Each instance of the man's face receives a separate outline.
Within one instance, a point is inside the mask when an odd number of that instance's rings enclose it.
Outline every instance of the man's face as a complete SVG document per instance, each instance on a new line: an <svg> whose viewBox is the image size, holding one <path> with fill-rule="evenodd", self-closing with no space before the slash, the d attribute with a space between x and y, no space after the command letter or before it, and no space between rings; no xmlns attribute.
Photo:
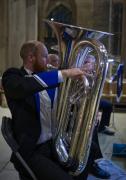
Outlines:
<svg viewBox="0 0 126 180"><path fill-rule="evenodd" d="M41 44L39 45L38 45L36 53L34 57L35 58L33 66L34 70L34 72L38 72L41 71L46 70L47 62L48 52L46 47L42 44Z"/></svg>

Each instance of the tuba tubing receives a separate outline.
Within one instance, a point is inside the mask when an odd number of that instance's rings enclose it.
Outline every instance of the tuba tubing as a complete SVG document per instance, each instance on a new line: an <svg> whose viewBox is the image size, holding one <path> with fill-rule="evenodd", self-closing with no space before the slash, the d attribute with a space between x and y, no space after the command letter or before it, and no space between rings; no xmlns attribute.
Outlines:
<svg viewBox="0 0 126 180"><path fill-rule="evenodd" d="M67 78L65 79L64 83L60 85L58 95L58 102L56 120L56 130L54 140L56 150L60 163L68 169L69 173L75 176L79 175L85 168L88 158L91 144L92 136L95 125L97 122L96 114L97 115L99 103L103 88L107 72L108 66L108 60L107 51L104 45L100 41L101 37L112 35L111 33L102 32L84 28L56 22L52 21L44 20L52 29L55 33L58 41L59 51L59 55L61 60L60 69L75 67L83 68L85 63L86 57L91 54L95 57L95 61L94 70L91 75L85 75L83 80L74 80Z"/></svg>

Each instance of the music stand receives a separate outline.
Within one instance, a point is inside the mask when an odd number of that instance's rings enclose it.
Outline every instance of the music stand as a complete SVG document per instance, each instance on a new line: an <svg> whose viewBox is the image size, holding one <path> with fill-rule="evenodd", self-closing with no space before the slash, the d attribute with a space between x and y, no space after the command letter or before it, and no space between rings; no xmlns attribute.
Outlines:
<svg viewBox="0 0 126 180"><path fill-rule="evenodd" d="M122 96L123 82L123 72L124 66L123 64L119 64L117 70L117 71L113 79L113 81L117 81L116 96L116 100L118 104L120 102L121 94ZM114 143L113 146L113 151L112 156L125 157L126 157L126 144L120 144ZM114 111L113 113L113 123L114 121ZM113 106L113 111L115 110Z"/></svg>
<svg viewBox="0 0 126 180"><path fill-rule="evenodd" d="M119 64L117 68L116 73L113 75L111 79L111 83L114 82L116 82L116 102L119 103L121 98L123 86L123 73L124 65L123 64ZM114 114L115 110L114 99L112 99L113 109L113 121L112 126L115 130L116 128L114 124Z"/></svg>

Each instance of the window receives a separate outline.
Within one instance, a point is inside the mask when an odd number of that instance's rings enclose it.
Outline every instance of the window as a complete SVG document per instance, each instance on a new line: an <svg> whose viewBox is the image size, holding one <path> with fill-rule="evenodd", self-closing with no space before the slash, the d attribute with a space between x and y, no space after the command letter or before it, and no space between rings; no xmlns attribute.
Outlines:
<svg viewBox="0 0 126 180"><path fill-rule="evenodd" d="M47 19L52 20L52 19L58 22L59 22L67 24L72 24L73 20L72 22L72 11L63 5L62 4L58 6L53 9L48 16ZM47 25L47 31L45 39L46 46L48 47L50 53L51 51L50 47L57 44L57 40L55 35L53 31L52 33L52 29Z"/></svg>

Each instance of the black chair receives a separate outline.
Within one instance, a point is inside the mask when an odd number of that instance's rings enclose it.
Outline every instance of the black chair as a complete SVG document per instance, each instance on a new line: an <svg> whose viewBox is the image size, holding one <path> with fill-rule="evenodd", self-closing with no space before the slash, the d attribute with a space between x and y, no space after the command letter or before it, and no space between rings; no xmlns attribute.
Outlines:
<svg viewBox="0 0 126 180"><path fill-rule="evenodd" d="M2 123L1 128L2 134L5 140L15 155L25 169L28 174L28 176L29 174L31 178L30 179L36 180L38 179L36 177L30 168L22 157L18 151L19 147L19 146L14 137L12 129L12 122L11 118L4 116L2 119ZM29 179L29 178L19 174L20 180L29 180Z"/></svg>

